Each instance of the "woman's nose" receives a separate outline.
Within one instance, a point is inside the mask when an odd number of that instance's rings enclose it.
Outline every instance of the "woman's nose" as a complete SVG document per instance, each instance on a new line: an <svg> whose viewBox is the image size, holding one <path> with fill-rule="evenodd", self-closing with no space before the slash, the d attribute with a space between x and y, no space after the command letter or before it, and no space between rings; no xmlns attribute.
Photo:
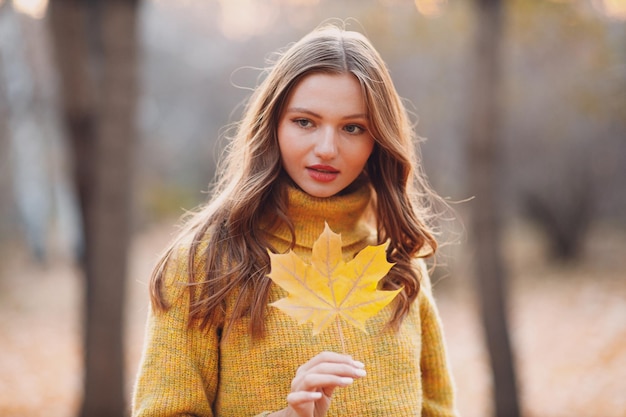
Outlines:
<svg viewBox="0 0 626 417"><path fill-rule="evenodd" d="M328 127L322 131L322 133L315 147L315 155L323 159L330 159L334 158L337 154L337 135L335 129Z"/></svg>

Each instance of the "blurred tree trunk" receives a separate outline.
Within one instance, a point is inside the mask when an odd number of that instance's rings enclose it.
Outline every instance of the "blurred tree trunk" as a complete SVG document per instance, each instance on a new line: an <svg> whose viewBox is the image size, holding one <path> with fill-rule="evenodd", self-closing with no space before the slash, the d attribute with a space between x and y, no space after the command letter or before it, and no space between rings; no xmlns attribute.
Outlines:
<svg viewBox="0 0 626 417"><path fill-rule="evenodd" d="M553 179L544 181L542 189L529 189L522 194L522 202L524 211L544 232L550 246L551 256L558 261L567 262L575 260L582 254L586 237L587 237L594 215L595 187L591 172L585 165L587 155L581 159L571 157L565 162L566 167L561 169L568 174L552 172Z"/></svg>
<svg viewBox="0 0 626 417"><path fill-rule="evenodd" d="M14 234L14 205L15 205L11 183L11 173L9 167L9 145L8 112L7 105L8 101L3 87L4 83L0 82L0 194L3 198L0 198L0 229L0 249L2 249L3 243L11 241L10 237ZM2 68L2 58L0 55L0 79L3 79ZM0 8L4 7L0 4Z"/></svg>
<svg viewBox="0 0 626 417"><path fill-rule="evenodd" d="M40 80L45 77L45 65L40 59L42 46L38 32L38 25L36 21L14 10L11 4L0 5L0 61L2 77L1 83L6 87L6 94L2 104L4 115L2 122L6 127L8 175L5 176L12 184L12 194L10 199L14 205L19 234L25 238L25 243L36 261L43 264L46 260L47 250L48 226L53 214L50 196L51 163L50 140L52 135L49 115L44 104L46 98L45 89Z"/></svg>
<svg viewBox="0 0 626 417"><path fill-rule="evenodd" d="M131 163L135 138L134 120L136 96L136 28L137 0L51 0L49 13L56 49L58 66L63 88L64 114L72 149L76 183L82 212L85 245L82 262L86 279L84 341L85 362L84 395L81 415L87 417L121 416L127 413L124 385L123 325L128 250L130 237L132 172Z"/></svg>
<svg viewBox="0 0 626 417"><path fill-rule="evenodd" d="M499 48L502 35L502 0L474 0L476 7L476 26L474 59L470 89L471 106L468 113L470 122L468 150L471 192L476 196L471 217L471 232L475 254L475 276L492 371L496 417L518 417L520 413L518 404L516 380L507 324L506 273L502 257L501 220L501 205L498 200L498 185L502 174L499 164L500 159L498 139L500 68Z"/></svg>
<svg viewBox="0 0 626 417"><path fill-rule="evenodd" d="M63 115L67 131L72 158L75 184L81 210L83 230L88 223L87 219L92 200L95 167L93 161L96 155L95 151L97 110L96 105L97 93L95 89L96 80L92 77L92 63L89 39L93 37L88 28L89 19L88 0L50 0L48 13L56 57L56 63L62 87ZM83 262L87 254L82 254Z"/></svg>
<svg viewBox="0 0 626 417"><path fill-rule="evenodd" d="M11 183L10 184L11 174L9 167L9 131L8 120L9 116L8 99L5 88L7 84L4 68L5 64L3 54L0 52L0 194L3 198L0 198L0 230L0 248L4 242L9 240L8 237L12 234L14 225L12 212L14 204ZM4 25L5 16L11 6L6 2L0 4L0 24Z"/></svg>

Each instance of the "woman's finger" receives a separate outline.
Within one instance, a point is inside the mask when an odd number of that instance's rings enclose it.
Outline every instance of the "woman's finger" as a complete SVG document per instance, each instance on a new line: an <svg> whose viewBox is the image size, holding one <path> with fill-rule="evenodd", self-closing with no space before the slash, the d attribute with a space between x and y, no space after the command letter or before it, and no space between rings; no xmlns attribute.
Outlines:
<svg viewBox="0 0 626 417"><path fill-rule="evenodd" d="M355 360L350 356L332 352L323 352L316 355L298 368L296 375L299 373L308 372L312 370L316 367L322 364L339 364L357 369L362 369L366 366L361 362Z"/></svg>
<svg viewBox="0 0 626 417"><path fill-rule="evenodd" d="M318 354L299 367L298 372L306 372L311 368L321 363L342 363L356 366L361 363L353 360L351 356L337 353L335 352L326 351Z"/></svg>
<svg viewBox="0 0 626 417"><path fill-rule="evenodd" d="M306 391L295 391L288 394L287 399L288 404L294 407L303 406L301 405L307 404L311 402L314 402L322 398L322 392L314 391L316 392Z"/></svg>
<svg viewBox="0 0 626 417"><path fill-rule="evenodd" d="M323 362L312 367L306 371L300 372L300 376L306 373L327 374L331 374L339 376L358 378L366 376L366 372L364 368L353 366L355 365L340 363L333 363Z"/></svg>
<svg viewBox="0 0 626 417"><path fill-rule="evenodd" d="M329 374L307 373L294 378L292 385L292 391L296 392L301 391L307 391L311 392L326 387L344 387L354 383L354 378Z"/></svg>

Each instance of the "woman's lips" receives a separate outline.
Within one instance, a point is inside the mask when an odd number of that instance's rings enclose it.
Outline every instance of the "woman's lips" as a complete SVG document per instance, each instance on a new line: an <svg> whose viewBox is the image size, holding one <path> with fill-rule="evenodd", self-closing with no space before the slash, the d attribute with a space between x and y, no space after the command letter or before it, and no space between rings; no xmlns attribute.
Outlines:
<svg viewBox="0 0 626 417"><path fill-rule="evenodd" d="M323 165L317 165L307 166L307 171L310 177L315 180L321 182L328 182L332 181L339 175L339 171L335 168L331 166Z"/></svg>

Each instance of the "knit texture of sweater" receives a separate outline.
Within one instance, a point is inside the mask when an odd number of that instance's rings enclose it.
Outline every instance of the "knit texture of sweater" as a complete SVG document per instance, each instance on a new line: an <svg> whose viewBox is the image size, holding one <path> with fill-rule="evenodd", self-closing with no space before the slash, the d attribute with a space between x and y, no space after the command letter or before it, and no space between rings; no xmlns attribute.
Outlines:
<svg viewBox="0 0 626 417"><path fill-rule="evenodd" d="M310 325L298 325L296 321L274 307L268 307L266 318L266 332L263 338L253 339L248 332L249 318L236 320L226 338L221 338L222 323L214 323L205 330L194 324L188 326L189 305L187 259L183 248L179 257L170 260L166 272L163 291L171 307L164 311L150 311L147 324L145 344L134 391L132 412L134 417L199 416L232 417L262 416L286 407L291 382L298 367L320 352L329 350L341 352L341 344L336 327L332 326L314 337ZM416 416L455 416L453 388L448 368L440 321L430 290L430 283L422 262L420 270L422 283L419 295L397 331L385 326L392 315L392 303L367 322L367 333L347 325L343 327L347 353L365 364L367 376L356 380L351 386L335 389L327 416L391 417ZM326 221L334 232L341 233L344 260L349 262L364 246L376 244L375 231L366 221L371 192L367 185L351 193L322 199L314 198L295 188L289 189L289 216L295 224L296 245L292 250L309 263L313 244L323 230ZM287 251L291 242L291 234L285 226L267 231L269 243L279 252ZM270 303L287 295L280 287L271 285ZM231 312L227 302L226 317Z"/></svg>

